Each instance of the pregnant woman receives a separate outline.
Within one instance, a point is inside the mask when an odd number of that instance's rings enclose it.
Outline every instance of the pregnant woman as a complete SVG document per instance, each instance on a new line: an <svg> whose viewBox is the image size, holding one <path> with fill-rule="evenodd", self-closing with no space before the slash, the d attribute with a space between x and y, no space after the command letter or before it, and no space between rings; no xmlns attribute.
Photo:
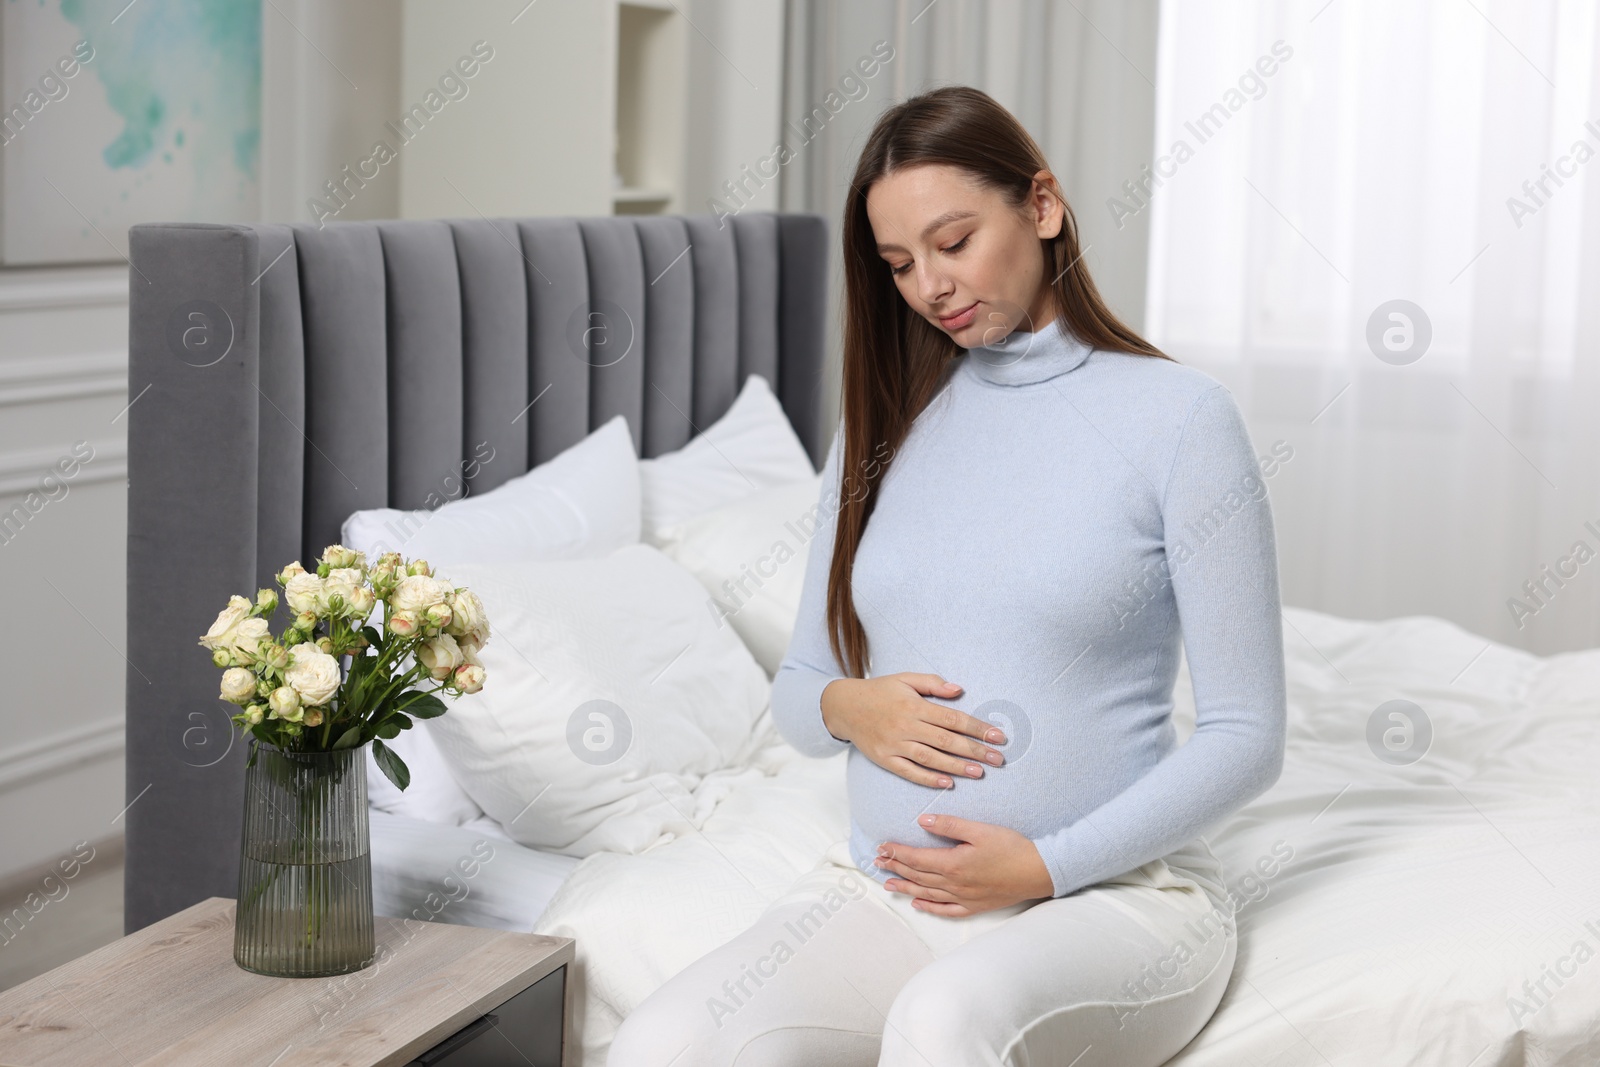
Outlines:
<svg viewBox="0 0 1600 1067"><path fill-rule="evenodd" d="M1010 113L976 89L948 86L908 100L883 114L863 149L844 214L845 320L842 417L823 469L821 503L793 639L772 686L776 727L804 755L823 758L846 751L851 830L745 932L678 973L625 1020L610 1051L610 1067L804 1065L1156 1067L1185 1047L1213 1014L1234 966L1237 933L1223 870L1201 835L1277 780L1285 741L1285 682L1273 527L1257 460L1233 398L1216 380L1167 358L1109 312L1082 264L1075 223L1039 148ZM1181 641L1194 687L1196 730L1180 747L1171 717Z"/></svg>

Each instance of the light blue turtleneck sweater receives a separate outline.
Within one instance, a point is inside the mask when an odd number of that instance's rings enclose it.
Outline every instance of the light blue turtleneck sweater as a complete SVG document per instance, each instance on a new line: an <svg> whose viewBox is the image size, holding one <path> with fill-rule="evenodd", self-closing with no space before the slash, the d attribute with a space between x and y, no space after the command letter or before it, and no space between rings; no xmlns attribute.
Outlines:
<svg viewBox="0 0 1600 1067"><path fill-rule="evenodd" d="M826 757L847 749L851 854L862 871L883 882L893 875L872 865L880 842L951 847L915 821L927 811L1011 827L1034 841L1060 897L1169 854L1262 793L1280 775L1286 727L1285 675L1273 526L1264 483L1241 416L1227 389L1202 372L1163 359L1089 349L1063 330L1059 319L1035 333L1014 332L996 347L969 349L891 459L853 567L853 598L868 639L871 678L905 671L934 673L965 687L957 698L929 697L1003 726L1006 763L944 790L916 784L878 766L824 727L819 699L826 684L845 675L828 648L825 594L841 489L838 430L823 467L818 534L812 539L795 632L772 685L772 709L779 732L806 756ZM1194 735L1180 747L1170 718L1182 638L1198 707Z"/></svg>

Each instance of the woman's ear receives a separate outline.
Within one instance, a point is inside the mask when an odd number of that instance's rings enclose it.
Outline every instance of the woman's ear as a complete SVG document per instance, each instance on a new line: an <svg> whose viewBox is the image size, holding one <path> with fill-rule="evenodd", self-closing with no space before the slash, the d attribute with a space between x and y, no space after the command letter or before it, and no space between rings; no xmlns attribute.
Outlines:
<svg viewBox="0 0 1600 1067"><path fill-rule="evenodd" d="M1030 204L1037 235L1040 239L1052 239L1060 234L1064 220L1064 199L1061 195L1054 175L1048 170L1043 169L1034 174L1030 194Z"/></svg>

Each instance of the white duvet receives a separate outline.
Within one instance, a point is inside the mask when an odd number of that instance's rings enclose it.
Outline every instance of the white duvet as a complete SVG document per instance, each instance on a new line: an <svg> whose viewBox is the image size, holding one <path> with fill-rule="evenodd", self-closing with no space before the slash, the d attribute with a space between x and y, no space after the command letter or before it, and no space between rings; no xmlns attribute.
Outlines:
<svg viewBox="0 0 1600 1067"><path fill-rule="evenodd" d="M1206 835L1237 897L1240 948L1233 978L1212 1021L1170 1064L1178 1067L1273 1067L1411 1064L1462 1067L1600 1064L1600 812L1595 783L1600 760L1600 650L1542 658L1493 644L1438 619L1418 617L1366 623L1290 608L1285 614L1291 726L1283 775L1274 787ZM533 929L577 939L574 1032L581 1036L583 1067L603 1067L610 1041L626 1013L678 971L745 928L847 829L843 755L822 761L800 757L774 736L751 767L713 776L696 796L695 834L667 841L637 855L595 854L576 865ZM1377 757L1366 739L1373 709L1396 698L1421 706L1434 734L1425 757L1396 766ZM1180 738L1192 731L1193 706L1182 671L1175 709Z"/></svg>

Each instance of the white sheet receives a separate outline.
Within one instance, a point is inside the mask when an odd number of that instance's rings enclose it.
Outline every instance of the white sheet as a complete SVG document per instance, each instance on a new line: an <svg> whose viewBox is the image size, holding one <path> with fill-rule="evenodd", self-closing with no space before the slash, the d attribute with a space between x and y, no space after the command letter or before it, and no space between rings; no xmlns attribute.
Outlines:
<svg viewBox="0 0 1600 1067"><path fill-rule="evenodd" d="M1594 782L1600 759L1600 650L1543 659L1495 645L1435 618L1361 622L1291 608L1285 613L1291 720L1284 774L1275 786L1207 836L1239 896L1241 944L1234 977L1214 1018L1171 1067L1413 1064L1488 1067L1600 1063L1600 854L1600 813ZM762 750L755 772L712 784L727 793L693 834L633 856L599 854L583 860L549 901L534 930L577 938L576 1028L586 1067L600 1067L621 1018L678 970L741 931L848 827L842 756L808 760L780 743ZM1431 751L1412 766L1393 766L1375 758L1364 738L1372 709L1399 696L1422 705L1435 728ZM1275 846L1294 855L1267 879L1246 875ZM1185 671L1175 711L1181 738L1193 729ZM1540 1007L1521 987L1560 967L1572 975L1546 980ZM1513 1020L1512 994L1531 1009Z"/></svg>
<svg viewBox="0 0 1600 1067"><path fill-rule="evenodd" d="M1543 659L1494 644L1435 618L1402 618L1375 624L1292 610L1285 614L1292 719L1285 770L1279 783L1208 837L1230 872L1242 873L1280 839L1295 855L1240 911L1241 953L1235 975L1214 1018L1171 1067L1216 1067L1241 1064L1592 1065L1600 1058L1600 894L1600 811L1594 783L1600 755L1600 650ZM1373 708L1398 696L1417 702L1430 717L1435 737L1427 755L1412 766L1393 767L1372 756L1364 735ZM1536 1001L1522 988L1559 964L1572 975L1550 980ZM1584 962L1566 956L1581 939Z"/></svg>
<svg viewBox="0 0 1600 1067"><path fill-rule="evenodd" d="M374 911L378 915L518 931L529 931L551 898L579 864L578 859L531 849L510 841L498 824L486 816L461 826L430 822L369 808Z"/></svg>

